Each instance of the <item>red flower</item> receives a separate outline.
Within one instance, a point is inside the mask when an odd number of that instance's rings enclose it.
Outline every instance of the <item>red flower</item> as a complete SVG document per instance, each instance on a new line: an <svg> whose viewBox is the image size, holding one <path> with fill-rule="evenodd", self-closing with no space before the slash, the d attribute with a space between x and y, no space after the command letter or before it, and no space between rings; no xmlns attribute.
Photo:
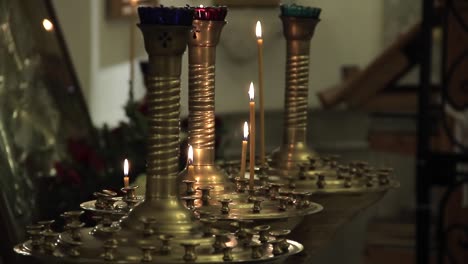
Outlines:
<svg viewBox="0 0 468 264"><path fill-rule="evenodd" d="M146 95L142 100L138 107L138 111L144 115L148 115L149 110Z"/></svg>
<svg viewBox="0 0 468 264"><path fill-rule="evenodd" d="M82 181L81 177L78 172L72 169L68 168L63 164L57 161L54 165L56 172L57 177L64 182L69 183L73 185L81 185Z"/></svg>
<svg viewBox="0 0 468 264"><path fill-rule="evenodd" d="M98 172L102 171L104 169L105 165L104 161L88 143L83 140L79 140L71 139L68 143L68 148L72 158L79 163L85 166L90 166L94 170Z"/></svg>
<svg viewBox="0 0 468 264"><path fill-rule="evenodd" d="M55 162L54 164L54 168L56 172L56 174L59 178L63 178L64 177L66 173L66 169L64 165L63 164L59 162Z"/></svg>
<svg viewBox="0 0 468 264"><path fill-rule="evenodd" d="M104 160L97 155L96 152L92 151L89 156L88 159L88 163L94 171L100 172L105 169L105 164Z"/></svg>
<svg viewBox="0 0 468 264"><path fill-rule="evenodd" d="M81 181L81 176L79 175L77 171L70 169L67 172L67 177L69 181L72 185L81 185L82 179Z"/></svg>
<svg viewBox="0 0 468 264"><path fill-rule="evenodd" d="M91 151L92 151L88 144L82 140L70 139L68 142L68 149L70 153L72 158L76 161L80 162L84 162L87 161L88 157L89 156Z"/></svg>

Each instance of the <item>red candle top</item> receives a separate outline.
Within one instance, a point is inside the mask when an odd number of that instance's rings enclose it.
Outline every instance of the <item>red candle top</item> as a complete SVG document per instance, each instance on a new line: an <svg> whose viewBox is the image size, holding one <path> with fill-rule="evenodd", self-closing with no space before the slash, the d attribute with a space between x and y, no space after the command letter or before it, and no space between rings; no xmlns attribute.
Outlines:
<svg viewBox="0 0 468 264"><path fill-rule="evenodd" d="M220 21L224 21L225 18L227 14L227 7L223 6L211 7L205 7L201 6L199 7L195 7L194 18L196 20L209 20Z"/></svg>

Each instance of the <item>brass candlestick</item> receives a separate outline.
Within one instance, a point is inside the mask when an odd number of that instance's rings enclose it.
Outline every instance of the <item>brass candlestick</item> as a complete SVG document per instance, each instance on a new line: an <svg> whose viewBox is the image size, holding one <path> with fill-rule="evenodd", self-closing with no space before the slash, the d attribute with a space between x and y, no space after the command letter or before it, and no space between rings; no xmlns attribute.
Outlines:
<svg viewBox="0 0 468 264"><path fill-rule="evenodd" d="M283 32L287 42L286 73L285 104L283 142L281 146L273 152L271 166L278 171L281 175L286 176L292 171L297 171L297 165L308 161L308 158L318 156L315 152L308 148L306 141L307 129L308 87L309 65L310 42L314 34L315 28L320 20L313 18L292 17L288 16L280 16L283 23Z"/></svg>
<svg viewBox="0 0 468 264"><path fill-rule="evenodd" d="M210 186L214 189L210 192L215 195L225 189L233 191L235 186L229 181L227 175L215 166L215 75L216 47L219 42L221 32L226 22L224 21L202 20L193 20L194 33L190 33L188 45L189 45L189 114L188 119L189 139L189 143L194 149L194 155L193 159L194 173L188 179L186 171L183 171L180 176L180 180L196 180L195 187L206 186ZM184 184L180 184L182 193L186 192Z"/></svg>

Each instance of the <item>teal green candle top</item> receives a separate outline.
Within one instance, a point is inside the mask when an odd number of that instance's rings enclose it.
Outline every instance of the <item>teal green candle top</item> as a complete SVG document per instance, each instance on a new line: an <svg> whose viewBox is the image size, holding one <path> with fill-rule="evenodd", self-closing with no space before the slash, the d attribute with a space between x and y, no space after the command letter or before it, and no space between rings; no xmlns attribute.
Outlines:
<svg viewBox="0 0 468 264"><path fill-rule="evenodd" d="M281 15L284 16L296 17L309 18L318 19L319 17L321 12L321 8L311 7L307 6L303 6L295 4L282 4L281 7Z"/></svg>

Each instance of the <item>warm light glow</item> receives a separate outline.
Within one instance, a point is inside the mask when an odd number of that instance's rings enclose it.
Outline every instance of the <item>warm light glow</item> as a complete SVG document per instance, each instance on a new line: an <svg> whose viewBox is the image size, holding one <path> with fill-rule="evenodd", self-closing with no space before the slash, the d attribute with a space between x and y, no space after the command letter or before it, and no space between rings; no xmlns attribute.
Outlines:
<svg viewBox="0 0 468 264"><path fill-rule="evenodd" d="M227 242L225 242L225 246L227 247L234 248L237 244L235 240L234 239L231 239Z"/></svg>
<svg viewBox="0 0 468 264"><path fill-rule="evenodd" d="M262 29L260 21L257 21L256 26L256 34L257 38L262 38Z"/></svg>
<svg viewBox="0 0 468 264"><path fill-rule="evenodd" d="M52 22L51 21L47 19L43 19L42 24L45 30L48 31L49 31L53 30L54 26Z"/></svg>
<svg viewBox="0 0 468 264"><path fill-rule="evenodd" d="M133 6L136 6L138 4L139 0L130 0L130 4Z"/></svg>
<svg viewBox="0 0 468 264"><path fill-rule="evenodd" d="M247 140L249 133L249 129L248 122L245 122L244 125L244 129L243 127L244 131L244 140Z"/></svg>
<svg viewBox="0 0 468 264"><path fill-rule="evenodd" d="M123 167L124 171L124 175L127 176L128 176L129 170L129 163L127 159L124 160L124 165Z"/></svg>
<svg viewBox="0 0 468 264"><path fill-rule="evenodd" d="M201 3L200 8L203 8L205 6L202 4Z"/></svg>
<svg viewBox="0 0 468 264"><path fill-rule="evenodd" d="M188 163L190 166L193 162L193 158L194 154L193 152L193 148L190 144L189 146L188 153Z"/></svg>
<svg viewBox="0 0 468 264"><path fill-rule="evenodd" d="M250 84L249 92L248 92L250 100L253 101L254 99L254 86L252 81Z"/></svg>

